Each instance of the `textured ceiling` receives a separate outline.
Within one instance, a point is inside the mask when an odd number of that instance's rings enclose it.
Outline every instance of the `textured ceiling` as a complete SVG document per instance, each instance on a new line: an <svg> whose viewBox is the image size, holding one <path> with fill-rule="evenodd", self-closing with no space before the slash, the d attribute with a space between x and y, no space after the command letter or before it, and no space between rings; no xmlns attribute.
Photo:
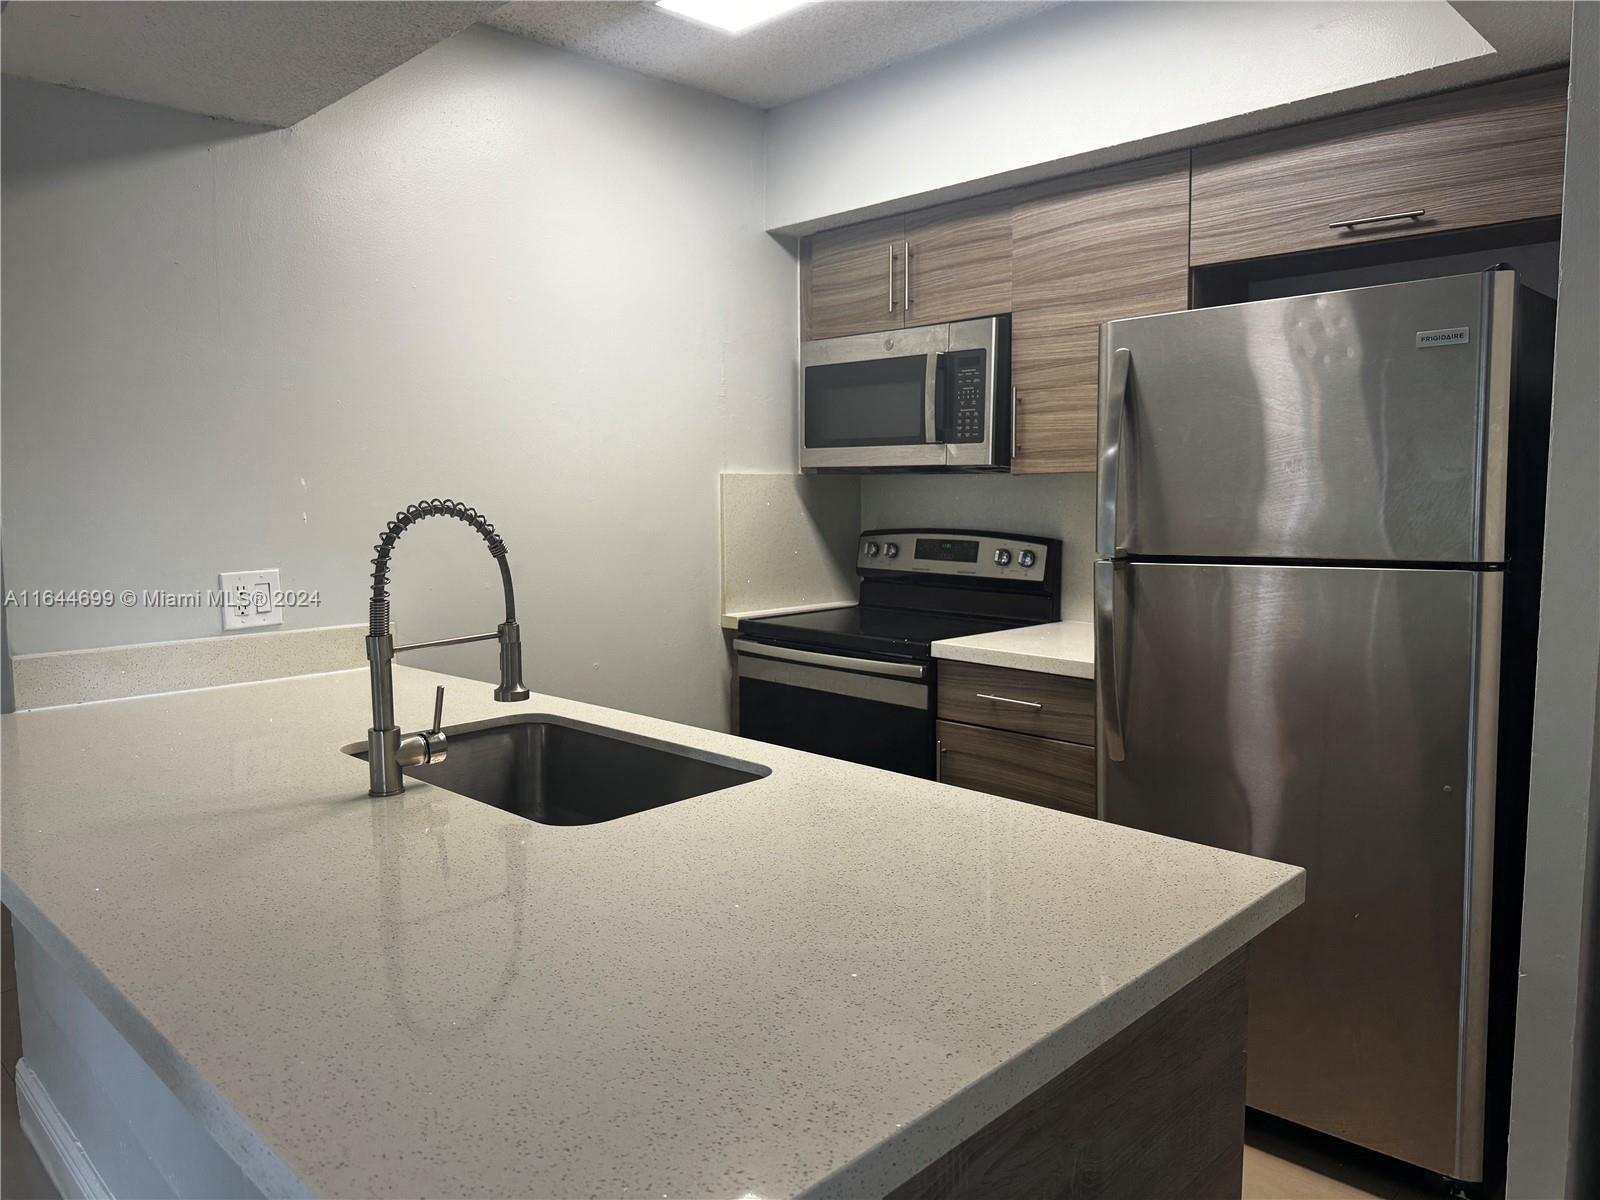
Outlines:
<svg viewBox="0 0 1600 1200"><path fill-rule="evenodd" d="M770 108L819 91L874 70L1055 6L1053 0L837 0L809 5L734 37L632 0L600 0L596 2L527 2L507 4L484 20L489 25L645 74L678 82L762 108Z"/></svg>
<svg viewBox="0 0 1600 1200"><path fill-rule="evenodd" d="M7 74L244 122L281 127L291 125L465 28L499 6L495 3L404 2L326 2L242 0L227 3L122 1L114 3L12 0L3 13L3 68Z"/></svg>

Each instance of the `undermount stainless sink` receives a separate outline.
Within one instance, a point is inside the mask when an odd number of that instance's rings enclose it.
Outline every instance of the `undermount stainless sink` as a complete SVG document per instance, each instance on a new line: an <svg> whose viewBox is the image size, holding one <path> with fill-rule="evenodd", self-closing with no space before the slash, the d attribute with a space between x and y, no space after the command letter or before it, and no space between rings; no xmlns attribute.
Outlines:
<svg viewBox="0 0 1600 1200"><path fill-rule="evenodd" d="M405 768L405 775L546 825L575 825L601 823L762 778L770 771L758 765L701 753L550 716L532 715L508 720L475 723L446 729L448 753L444 761ZM346 748L356 757L366 758L366 746Z"/></svg>

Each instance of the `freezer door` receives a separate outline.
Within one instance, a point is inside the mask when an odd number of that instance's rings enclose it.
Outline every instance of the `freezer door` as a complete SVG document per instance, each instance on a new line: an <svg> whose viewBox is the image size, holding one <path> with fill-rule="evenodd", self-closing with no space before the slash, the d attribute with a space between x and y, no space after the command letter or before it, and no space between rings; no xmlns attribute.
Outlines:
<svg viewBox="0 0 1600 1200"><path fill-rule="evenodd" d="M1484 1043L1501 573L1487 571L1105 562L1098 583L1113 594L1102 623L1102 657L1115 653L1114 695L1100 694L1099 793L1103 817L1116 823L1303 866L1307 871L1307 902L1253 943L1250 971L1248 1101L1252 1106L1456 1178L1475 1179L1481 1171Z"/></svg>
<svg viewBox="0 0 1600 1200"><path fill-rule="evenodd" d="M1099 554L1142 556L1309 559L1450 563L1501 561L1504 553L1505 447L1509 409L1515 275L1508 270L1114 321L1102 327Z"/></svg>

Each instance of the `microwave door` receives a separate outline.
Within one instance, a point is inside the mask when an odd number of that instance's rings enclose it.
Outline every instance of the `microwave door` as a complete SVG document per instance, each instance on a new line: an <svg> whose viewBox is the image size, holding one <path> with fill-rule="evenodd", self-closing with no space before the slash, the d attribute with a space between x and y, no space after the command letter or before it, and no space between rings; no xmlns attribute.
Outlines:
<svg viewBox="0 0 1600 1200"><path fill-rule="evenodd" d="M800 417L802 470L943 467L946 462L945 448L937 438L935 397L940 358L948 342L944 326L833 339L809 343L803 348Z"/></svg>

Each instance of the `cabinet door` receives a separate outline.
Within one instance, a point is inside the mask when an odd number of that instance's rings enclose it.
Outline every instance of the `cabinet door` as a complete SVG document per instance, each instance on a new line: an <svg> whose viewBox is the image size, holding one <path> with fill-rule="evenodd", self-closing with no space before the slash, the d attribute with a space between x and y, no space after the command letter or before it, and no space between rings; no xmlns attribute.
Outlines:
<svg viewBox="0 0 1600 1200"><path fill-rule="evenodd" d="M1184 309L1188 301L1189 159L1187 151L1085 174L1033 192L1016 204L1012 228L1013 379L1018 395L1017 447L1012 470L1020 473L1093 471L1097 462L1098 325L1105 320Z"/></svg>
<svg viewBox="0 0 1600 1200"><path fill-rule="evenodd" d="M910 214L906 219L903 295L906 325L919 325L996 315L1011 310L1012 241L1011 202L1005 198L984 197Z"/></svg>
<svg viewBox="0 0 1600 1200"><path fill-rule="evenodd" d="M1566 72L1551 72L1242 139L1194 151L1192 257L1196 266L1559 215L1561 206L1564 155ZM1344 226L1337 223L1409 212L1421 215Z"/></svg>
<svg viewBox="0 0 1600 1200"><path fill-rule="evenodd" d="M834 337L900 327L903 323L903 286L902 263L905 223L900 216L819 233L808 239L802 261L802 296L806 339Z"/></svg>
<svg viewBox="0 0 1600 1200"><path fill-rule="evenodd" d="M1094 749L1085 746L941 720L937 724L939 781L953 785L1091 817L1096 815Z"/></svg>
<svg viewBox="0 0 1600 1200"><path fill-rule="evenodd" d="M1097 468L1098 325L1071 324L1071 315L1064 307L1048 306L1014 312L1012 328L1013 384L1018 392L1013 473L1094 472Z"/></svg>

